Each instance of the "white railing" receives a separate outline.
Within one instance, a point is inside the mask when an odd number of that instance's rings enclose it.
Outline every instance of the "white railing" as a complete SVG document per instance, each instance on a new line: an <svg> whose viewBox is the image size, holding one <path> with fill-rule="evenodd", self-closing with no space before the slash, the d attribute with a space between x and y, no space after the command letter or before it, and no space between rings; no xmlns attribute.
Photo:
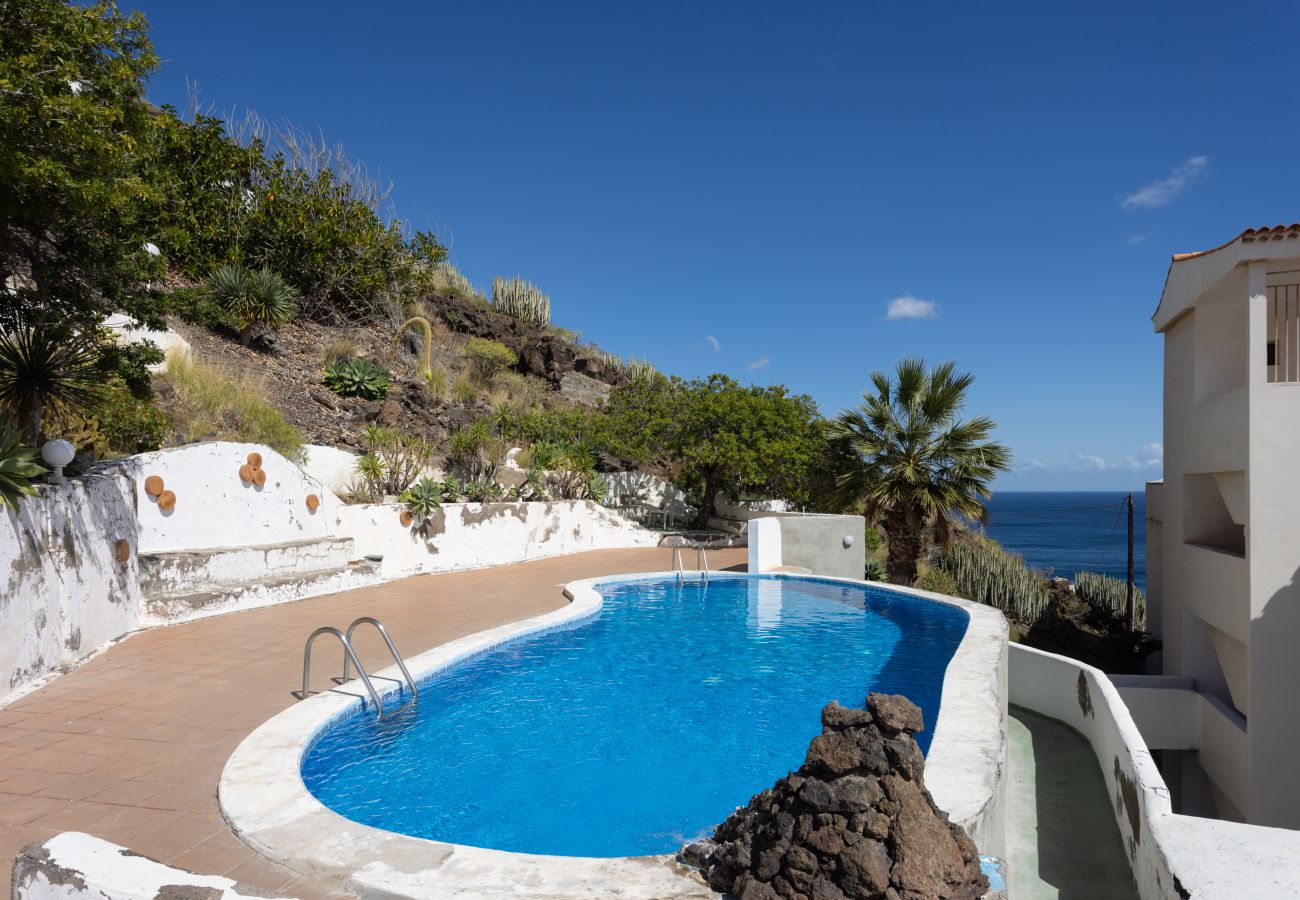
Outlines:
<svg viewBox="0 0 1300 900"><path fill-rule="evenodd" d="M1267 287L1269 309L1267 379L1269 383L1300 383L1300 284L1281 284Z"/></svg>

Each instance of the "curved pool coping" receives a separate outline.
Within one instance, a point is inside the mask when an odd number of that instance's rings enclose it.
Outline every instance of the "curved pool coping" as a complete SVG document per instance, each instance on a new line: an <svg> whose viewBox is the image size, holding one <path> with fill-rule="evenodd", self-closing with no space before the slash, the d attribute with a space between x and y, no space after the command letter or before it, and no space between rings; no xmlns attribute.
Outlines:
<svg viewBox="0 0 1300 900"><path fill-rule="evenodd" d="M221 809L232 830L253 849L307 877L365 896L440 898L444 897L603 898L615 895L628 900L674 897L717 897L692 870L677 864L671 856L596 858L535 855L473 847L408 836L353 822L325 806L308 791L301 777L301 762L315 736L361 703L362 686L355 680L337 690L320 693L283 711L258 727L238 746L223 769L218 792ZM925 781L936 802L971 833L983 853L1001 855L1006 721L1007 628L1001 613L989 607L924 591L875 584L885 589L964 609L970 624L945 672L940 711L927 760ZM569 583L563 591L571 602L558 610L452 640L406 661L416 682L506 643L580 621L599 612L602 601L596 584L669 577L674 573L660 572L586 579ZM777 578L866 585L862 581L791 575L712 573L711 578ZM398 697L400 672L393 666L375 673L381 698Z"/></svg>

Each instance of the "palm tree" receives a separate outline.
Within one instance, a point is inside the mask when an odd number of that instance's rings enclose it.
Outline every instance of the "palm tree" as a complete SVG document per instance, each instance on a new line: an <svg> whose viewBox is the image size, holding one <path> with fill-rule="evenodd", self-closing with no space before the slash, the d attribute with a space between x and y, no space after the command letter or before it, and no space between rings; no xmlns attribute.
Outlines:
<svg viewBox="0 0 1300 900"><path fill-rule="evenodd" d="M45 415L74 408L89 409L98 402L102 373L99 367L99 349L94 340L59 327L20 325L0 335L0 410L6 410L20 426L25 443L31 447L39 442Z"/></svg>
<svg viewBox="0 0 1300 900"><path fill-rule="evenodd" d="M988 439L996 424L984 415L963 421L958 418L974 376L955 373L952 361L929 370L919 357L900 360L894 379L879 370L870 376L875 389L864 392L860 407L842 412L827 424L827 436L837 460L836 498L843 507L858 509L885 526L888 548L887 570L890 582L907 585L913 583L922 551L922 529L930 523L940 544L946 543L951 513L982 520L993 477L1010 467L1011 454L1007 448Z"/></svg>

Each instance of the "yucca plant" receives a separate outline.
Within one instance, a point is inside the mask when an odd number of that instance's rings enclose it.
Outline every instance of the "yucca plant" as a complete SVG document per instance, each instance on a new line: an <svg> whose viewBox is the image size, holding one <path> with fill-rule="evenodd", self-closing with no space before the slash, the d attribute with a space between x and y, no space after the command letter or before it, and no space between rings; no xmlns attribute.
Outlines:
<svg viewBox="0 0 1300 900"><path fill-rule="evenodd" d="M538 326L546 326L550 322L551 306L549 297L536 286L518 276L509 280L498 277L494 279L492 289L492 305L499 310L513 317Z"/></svg>
<svg viewBox="0 0 1300 900"><path fill-rule="evenodd" d="M217 303L235 327L239 329L241 344L249 347L255 326L261 324L274 328L284 325L298 314L297 291L277 274L266 268L249 270L233 265L221 265L210 274L206 285L209 296Z"/></svg>
<svg viewBox="0 0 1300 900"><path fill-rule="evenodd" d="M39 441L45 414L75 409L85 411L95 406L99 398L99 387L103 377L99 368L100 350L94 340L61 328L46 326L36 327L23 325L0 335L0 404L21 426L24 443L35 446Z"/></svg>
<svg viewBox="0 0 1300 900"><path fill-rule="evenodd" d="M0 507L8 506L17 510L20 497L33 495L37 492L31 483L31 479L47 471L35 462L36 450L22 445L17 431L5 424L0 422Z"/></svg>
<svg viewBox="0 0 1300 900"><path fill-rule="evenodd" d="M366 360L358 359L339 359L325 367L323 378L323 383L340 396L349 397L355 396L367 400L376 400L386 398L389 388L389 377L387 371Z"/></svg>

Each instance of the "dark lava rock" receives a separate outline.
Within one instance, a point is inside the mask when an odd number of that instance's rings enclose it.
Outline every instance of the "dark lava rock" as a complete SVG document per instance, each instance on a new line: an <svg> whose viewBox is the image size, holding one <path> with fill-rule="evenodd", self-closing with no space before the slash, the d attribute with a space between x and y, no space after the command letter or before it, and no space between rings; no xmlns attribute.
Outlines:
<svg viewBox="0 0 1300 900"><path fill-rule="evenodd" d="M901 696L871 694L865 710L845 708L833 702L822 710L823 732L811 741L803 767L756 796L717 827L712 838L683 847L678 859L700 870L712 888L741 900L976 900L988 891L988 883L979 866L978 851L968 835L936 807L923 782L924 761L913 735L924 727L920 709Z"/></svg>

